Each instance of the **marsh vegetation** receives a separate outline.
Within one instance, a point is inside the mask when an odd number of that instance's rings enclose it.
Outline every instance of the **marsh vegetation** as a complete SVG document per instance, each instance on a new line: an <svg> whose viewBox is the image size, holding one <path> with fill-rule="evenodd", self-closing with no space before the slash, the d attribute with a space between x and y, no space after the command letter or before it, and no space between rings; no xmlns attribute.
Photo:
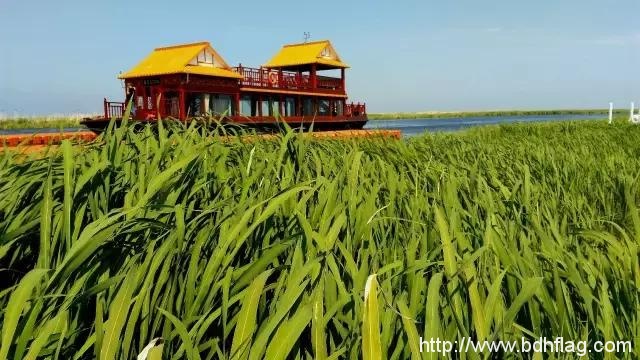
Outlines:
<svg viewBox="0 0 640 360"><path fill-rule="evenodd" d="M490 126L452 134L428 134L407 140L315 140L287 130L272 140L257 141L234 135L223 137L200 127L165 124L137 132L126 126L103 133L94 144L79 146L66 142L48 153L26 158L7 151L0 156L0 308L2 328L0 358L17 359L133 359L153 338L163 338L164 359L361 359L420 359L418 337L454 340L468 336L480 340L550 337L591 341L637 339L640 329L639 201L640 127L621 123L570 122L547 124Z"/></svg>

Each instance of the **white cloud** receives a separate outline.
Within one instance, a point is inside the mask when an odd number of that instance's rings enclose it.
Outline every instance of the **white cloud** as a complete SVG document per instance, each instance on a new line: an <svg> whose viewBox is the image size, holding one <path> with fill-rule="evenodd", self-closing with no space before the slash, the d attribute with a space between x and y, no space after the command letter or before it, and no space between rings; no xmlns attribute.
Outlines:
<svg viewBox="0 0 640 360"><path fill-rule="evenodd" d="M600 37L593 40L594 43L598 45L609 46L619 46L640 45L640 32L636 33L623 35L612 35Z"/></svg>

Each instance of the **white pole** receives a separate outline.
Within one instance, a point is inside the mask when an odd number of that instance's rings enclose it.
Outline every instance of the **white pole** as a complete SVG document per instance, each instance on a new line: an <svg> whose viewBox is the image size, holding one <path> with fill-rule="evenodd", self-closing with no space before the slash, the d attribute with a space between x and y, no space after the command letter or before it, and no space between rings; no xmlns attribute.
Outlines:
<svg viewBox="0 0 640 360"><path fill-rule="evenodd" d="M613 102L610 102L609 105L610 105L609 108L609 124L611 124L613 119Z"/></svg>
<svg viewBox="0 0 640 360"><path fill-rule="evenodd" d="M635 104L636 103L632 102L631 103L630 117L629 120L631 122L633 122L633 117L635 110Z"/></svg>

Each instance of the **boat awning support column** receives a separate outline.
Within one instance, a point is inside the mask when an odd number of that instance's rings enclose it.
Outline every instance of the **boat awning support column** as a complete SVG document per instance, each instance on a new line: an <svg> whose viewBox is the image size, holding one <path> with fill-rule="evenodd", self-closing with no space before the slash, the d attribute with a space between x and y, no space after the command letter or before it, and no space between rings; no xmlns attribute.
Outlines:
<svg viewBox="0 0 640 360"><path fill-rule="evenodd" d="M181 120L186 120L185 92L183 88L179 88L179 119Z"/></svg>
<svg viewBox="0 0 640 360"><path fill-rule="evenodd" d="M317 86L317 69L316 64L312 64L311 67L310 75L311 79L311 86L312 90L316 90Z"/></svg>

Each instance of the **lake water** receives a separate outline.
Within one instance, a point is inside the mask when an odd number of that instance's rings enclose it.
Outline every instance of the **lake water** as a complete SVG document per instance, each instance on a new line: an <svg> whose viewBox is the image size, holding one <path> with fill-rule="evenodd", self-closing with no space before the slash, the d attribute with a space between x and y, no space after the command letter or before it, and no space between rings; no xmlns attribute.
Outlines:
<svg viewBox="0 0 640 360"><path fill-rule="evenodd" d="M458 117L433 119L408 119L386 120L371 120L366 124L365 129L396 129L402 131L403 136L408 137L418 135L426 131L432 132L460 130L474 126L514 123L549 122L558 121L581 120L589 121L600 120L605 121L606 115L523 115L525 116L467 117L462 118ZM13 129L11 130L0 130L0 135L13 134L31 134L35 132L42 133L57 133L61 129ZM83 128L66 128L62 131L69 132L87 130Z"/></svg>
<svg viewBox="0 0 640 360"><path fill-rule="evenodd" d="M401 130L403 136L408 137L418 135L427 131L430 132L453 131L460 130L475 126L514 123L551 122L577 120L591 121L598 120L605 121L607 115L524 115L520 116L500 116L466 117L462 118L458 117L431 119L408 119L386 120L370 120L365 126L366 129L394 129Z"/></svg>

